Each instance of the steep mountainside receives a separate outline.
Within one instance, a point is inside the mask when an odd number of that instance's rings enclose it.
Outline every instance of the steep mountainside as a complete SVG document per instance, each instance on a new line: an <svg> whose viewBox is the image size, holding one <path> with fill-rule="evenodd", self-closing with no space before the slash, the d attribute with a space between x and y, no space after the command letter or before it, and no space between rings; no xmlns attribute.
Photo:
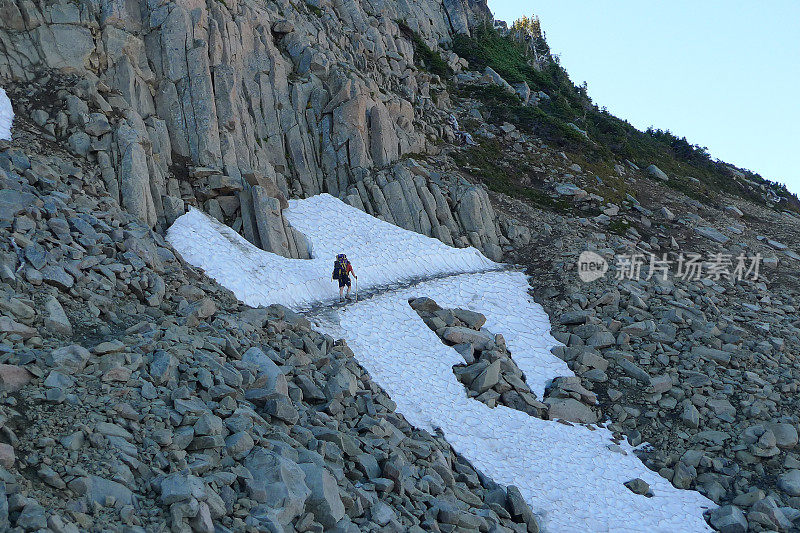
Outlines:
<svg viewBox="0 0 800 533"><path fill-rule="evenodd" d="M603 110L571 81L534 23L524 31L493 24L485 0L309 0L298 2L263 0L0 0L0 83L14 103L12 141L0 140L0 531L535 531L551 522L580 532L604 513L625 524L625 509L637 509L636 525L660 522L655 506L688 529L704 529L701 508L710 527L727 532L800 531L800 279L800 203L785 187L710 157L704 149L663 130L641 132ZM456 412L507 417L508 427L546 428L524 438L551 439L511 450L475 417L432 424L446 409L426 418L411 410L424 384L443 383ZM367 302L318 308L339 293L327 277L337 235L364 275L365 295L390 310L378 317ZM620 462L590 457L559 471L557 462L524 464L531 474L516 486L512 459L537 449L558 451L580 433ZM517 264L528 271L529 294L484 297L507 273L483 277L478 268L499 266L486 259ZM199 235L178 254L165 236L176 219L207 220L192 206L221 222L205 241ZM340 200L376 218L465 250L404 233L361 213L349 220L313 216L312 205L342 206ZM468 271L472 273L434 286L439 305L399 281ZM426 380L422 367L383 373L399 357L419 357L436 368L436 379ZM578 255L589 250L604 269L593 282L582 281ZM239 276L215 254L232 244L250 264ZM623 482L623 469L604 475L612 463L653 470ZM263 301L316 306L304 315L279 305L253 308ZM412 264L386 259L417 242ZM484 323L517 333L508 346L498 329L488 343ZM493 479L457 448L463 445L502 481ZM523 342L543 349L538 363L524 356ZM398 412L387 391L403 399L409 413ZM596 499L583 486L611 488ZM460 257L448 271L430 267ZM332 334L353 335L352 349ZM521 309L538 318L514 322ZM233 294L205 275L225 280ZM513 289L526 282L517 271Z"/></svg>
<svg viewBox="0 0 800 533"><path fill-rule="evenodd" d="M149 227L165 227L188 205L199 205L236 228L252 243L288 256L302 257L302 241L282 224L280 213L285 197L308 196L324 191L343 198L404 227L437 236L446 242L472 243L499 258L499 236L486 195L447 175L421 176L400 165L375 174L371 170L389 166L405 154L428 151L441 133L444 102L435 99L442 86L439 78L415 67L414 41L434 46L486 19L489 11L482 2L447 1L397 2L321 1L294 4L290 2L81 2L38 3L4 0L0 25L0 76L12 85L12 93L50 137L67 142L73 152L98 163L107 192ZM413 34L401 33L400 24Z"/></svg>

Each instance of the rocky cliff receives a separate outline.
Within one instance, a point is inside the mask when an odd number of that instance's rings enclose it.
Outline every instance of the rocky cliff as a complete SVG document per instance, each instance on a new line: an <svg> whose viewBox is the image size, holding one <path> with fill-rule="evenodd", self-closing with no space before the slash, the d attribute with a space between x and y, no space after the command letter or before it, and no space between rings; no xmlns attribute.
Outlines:
<svg viewBox="0 0 800 533"><path fill-rule="evenodd" d="M491 15L483 0L374 2L365 0L310 0L306 3L224 0L162 2L122 0L38 2L27 0L1 0L0 5L0 78L48 137L65 141L74 153L96 163L106 191L149 227L165 227L189 205L196 205L235 228L254 244L289 257L307 257L304 241L279 216L286 197L305 197L325 191L397 224L458 245L474 244L491 256L500 257L500 230L484 190L402 160L410 153L433 151L445 128L446 89L439 77L417 67L414 39L436 48ZM450 65L460 68L459 57L449 54Z"/></svg>

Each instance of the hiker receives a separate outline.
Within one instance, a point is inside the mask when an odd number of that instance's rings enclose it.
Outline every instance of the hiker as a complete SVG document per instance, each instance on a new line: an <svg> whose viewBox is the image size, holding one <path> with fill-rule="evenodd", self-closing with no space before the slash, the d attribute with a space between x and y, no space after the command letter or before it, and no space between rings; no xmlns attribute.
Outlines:
<svg viewBox="0 0 800 533"><path fill-rule="evenodd" d="M334 268L332 276L332 280L338 280L340 296L340 301L346 299L350 300L351 281L349 276L352 272L353 277L357 279L352 266L345 254L338 254L334 264ZM343 295L344 286L348 287L345 295Z"/></svg>

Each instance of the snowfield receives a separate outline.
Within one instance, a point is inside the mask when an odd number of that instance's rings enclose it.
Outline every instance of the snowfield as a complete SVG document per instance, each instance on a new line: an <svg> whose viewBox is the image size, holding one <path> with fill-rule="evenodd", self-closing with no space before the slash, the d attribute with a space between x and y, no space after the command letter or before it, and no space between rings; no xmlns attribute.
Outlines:
<svg viewBox="0 0 800 533"><path fill-rule="evenodd" d="M703 510L716 506L697 492L676 489L666 480L644 466L626 442L614 447L609 430L565 425L532 417L522 412L500 406L493 409L467 397L463 386L452 373L452 366L464 361L454 349L443 344L408 304L408 298L427 296L446 306L457 305L481 312L497 309L494 305L482 306L479 299L482 291L492 291L510 298L521 289L515 279L500 279L504 272L485 282L473 275L456 276L443 285L438 281L392 292L348 306L340 312L338 325L321 322L317 325L329 333L345 338L359 361L397 404L397 408L413 425L430 431L441 430L449 444L499 484L517 486L547 530L553 532L613 531L618 532L684 532L710 531L702 516ZM540 318L521 330L503 319L487 322L489 331L503 333L512 356L531 384L531 375L541 380L542 372L532 365L547 358L556 359L548 350L532 346L526 357L519 358L520 347L537 334L542 341L548 337L549 324L543 312ZM650 484L654 498L633 494L623 483L639 476ZM469 290L454 294L453 285L465 285ZM511 325L511 329L492 329L496 325ZM572 375L566 370L550 375ZM540 399L542 393L530 384Z"/></svg>
<svg viewBox="0 0 800 533"><path fill-rule="evenodd" d="M11 129L14 116L13 110L11 102L4 89L0 86L0 140L11 140Z"/></svg>
<svg viewBox="0 0 800 533"><path fill-rule="evenodd" d="M474 248L456 249L423 235L408 231L373 217L327 194L323 194L304 200L291 200L289 209L284 212L291 225L306 235L311 247L311 260L292 260L258 249L230 228L194 209L176 220L168 231L168 239L189 263L202 269L211 277L234 292L241 301L252 306L280 303L288 307L301 308L317 303L339 299L338 284L330 280L337 253L346 253L358 276L359 290L367 290L417 278L501 268Z"/></svg>
<svg viewBox="0 0 800 533"><path fill-rule="evenodd" d="M643 465L626 442L616 447L608 430L547 421L501 406L492 409L470 398L451 370L464 359L453 349L443 344L408 304L408 298L428 296L444 307L461 307L486 314L488 331L502 333L513 358L540 399L547 383L557 376L573 375L564 362L549 353L554 344L547 315L529 296L526 275L512 271L485 271L499 267L472 249L453 249L433 239L382 222L325 194L305 200L291 201L286 215L291 224L306 235L312 247L312 260L291 260L256 249L233 231L195 209L178 219L168 233L168 239L188 262L203 269L248 305L279 303L298 309L338 297L338 287L329 280L335 254L346 252L361 278L361 287L385 288L372 297L337 309L323 309L310 318L318 328L334 336L345 338L359 362L387 392L410 423L429 432L440 431L456 450L501 485L516 484L547 531L683 532L712 531L701 515L715 504L697 492L678 489ZM622 484L638 476L650 484L654 497L635 495ZM414 278L453 275L405 286L399 284Z"/></svg>

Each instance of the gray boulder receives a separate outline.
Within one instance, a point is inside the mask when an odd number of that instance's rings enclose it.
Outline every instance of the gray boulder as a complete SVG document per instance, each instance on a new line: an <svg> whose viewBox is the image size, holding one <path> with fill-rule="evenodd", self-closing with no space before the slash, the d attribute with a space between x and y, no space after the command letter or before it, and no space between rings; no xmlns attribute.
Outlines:
<svg viewBox="0 0 800 533"><path fill-rule="evenodd" d="M276 394L282 396L288 396L288 385L283 371L258 347L251 347L242 355L242 361L250 364L257 370L259 377L255 385L257 389L262 390L259 394L259 398L265 398L270 395Z"/></svg>
<svg viewBox="0 0 800 533"><path fill-rule="evenodd" d="M502 360L498 359L485 368L472 382L471 389L479 393L483 393L498 384L500 376L500 369Z"/></svg>
<svg viewBox="0 0 800 533"><path fill-rule="evenodd" d="M794 469L781 475L778 480L778 485L781 490L792 496L800 496L800 470Z"/></svg>
<svg viewBox="0 0 800 533"><path fill-rule="evenodd" d="M651 379L648 373L636 364L625 358L621 358L617 361L620 368L629 376L645 384L650 385L651 383Z"/></svg>
<svg viewBox="0 0 800 533"><path fill-rule="evenodd" d="M646 168L646 172L653 177L663 181L668 181L669 179L666 173L665 173L655 165L651 164Z"/></svg>
<svg viewBox="0 0 800 533"><path fill-rule="evenodd" d="M21 213L27 208L32 205L36 198L33 194L10 189L2 189L0 192L0 221L13 221L17 214Z"/></svg>
<svg viewBox="0 0 800 533"><path fill-rule="evenodd" d="M45 308L47 315L44 320L44 325L47 330L55 334L68 336L72 336L72 327L68 318L63 308L59 302L54 296L50 295L45 302Z"/></svg>
<svg viewBox="0 0 800 533"><path fill-rule="evenodd" d="M652 495L649 484L640 478L636 478L631 480L624 483L625 486L635 494L644 495Z"/></svg>
<svg viewBox="0 0 800 533"><path fill-rule="evenodd" d="M134 501L134 496L130 489L120 483L97 476L91 475L92 476L77 478L69 483L69 488L78 495L84 496L89 504L97 503L102 506L106 506L112 500L115 507L119 508L126 505L132 505Z"/></svg>
<svg viewBox="0 0 800 533"><path fill-rule="evenodd" d="M122 121L116 131L117 145L122 158L117 171L118 175L123 206L141 221L151 227L157 222L157 215L154 201L151 192L149 171L146 152L143 145L144 142L138 132L125 121Z"/></svg>
<svg viewBox="0 0 800 533"><path fill-rule="evenodd" d="M89 351L81 346L77 345L71 345L53 350L50 355L53 366L58 368L67 374L74 374L83 370L90 355Z"/></svg>
<svg viewBox="0 0 800 533"><path fill-rule="evenodd" d="M252 450L245 460L244 465L253 477L247 481L248 490L251 498L275 510L275 516L284 525L288 524L304 512L307 499L311 496L311 491L305 482L306 475L302 469L294 462L273 452L260 447Z"/></svg>
<svg viewBox="0 0 800 533"><path fill-rule="evenodd" d="M47 522L45 510L36 500L30 500L23 508L17 519L17 526L22 528L25 531L36 531L47 527Z"/></svg>
<svg viewBox="0 0 800 533"><path fill-rule="evenodd" d="M549 406L549 417L551 420L560 419L571 421L571 422L592 424L598 422L598 416L591 408L584 404L573 398L546 398L543 402Z"/></svg>
<svg viewBox="0 0 800 533"><path fill-rule="evenodd" d="M170 381L170 379L177 379L177 372L178 360L170 354L160 350L155 352L152 360L149 366L149 372L151 380L157 385L163 385Z"/></svg>
<svg viewBox="0 0 800 533"><path fill-rule="evenodd" d="M186 210L184 202L181 198L173 197L175 196L166 195L162 197L162 203L166 225L170 226L176 219L184 214Z"/></svg>
<svg viewBox="0 0 800 533"><path fill-rule="evenodd" d="M345 508L340 496L337 482L325 468L312 463L300 463L300 467L305 473L305 481L311 492L310 496L307 501L307 510L313 512L317 521L327 528L333 528L345 515Z"/></svg>
<svg viewBox="0 0 800 533"><path fill-rule="evenodd" d="M719 364L728 365L731 360L731 353L713 348L702 346L697 346L692 349L692 354L699 356L705 359L711 360Z"/></svg>
<svg viewBox="0 0 800 533"><path fill-rule="evenodd" d="M507 497L506 501L509 512L514 518L523 522L526 526L528 533L538 533L540 530L537 520L518 488L513 485L509 485L507 489Z"/></svg>
<svg viewBox="0 0 800 533"><path fill-rule="evenodd" d="M470 329L465 327L455 326L445 328L441 336L446 340L455 344L472 343L477 350L485 350L494 345L494 340L490 334L483 332Z"/></svg>
<svg viewBox="0 0 800 533"><path fill-rule="evenodd" d="M516 94L516 90L492 68L487 66L485 69L483 74L484 78L501 87L511 94Z"/></svg>
<svg viewBox="0 0 800 533"><path fill-rule="evenodd" d="M699 226L695 228L695 232L699 235L713 241L722 244L726 243L731 239L718 230L714 228L706 226Z"/></svg>
<svg viewBox="0 0 800 533"><path fill-rule="evenodd" d="M453 309L453 312L456 318L465 323L469 328L476 329L480 329L486 322L486 318L483 314L463 309Z"/></svg>
<svg viewBox="0 0 800 533"><path fill-rule="evenodd" d="M796 428L793 424L785 423L771 423L767 425L774 435L775 439L775 445L781 449L793 449L798 443L798 432Z"/></svg>
<svg viewBox="0 0 800 533"><path fill-rule="evenodd" d="M721 533L746 533L748 529L748 523L742 511L737 507L731 505L727 505L712 511L710 520L715 529Z"/></svg>

